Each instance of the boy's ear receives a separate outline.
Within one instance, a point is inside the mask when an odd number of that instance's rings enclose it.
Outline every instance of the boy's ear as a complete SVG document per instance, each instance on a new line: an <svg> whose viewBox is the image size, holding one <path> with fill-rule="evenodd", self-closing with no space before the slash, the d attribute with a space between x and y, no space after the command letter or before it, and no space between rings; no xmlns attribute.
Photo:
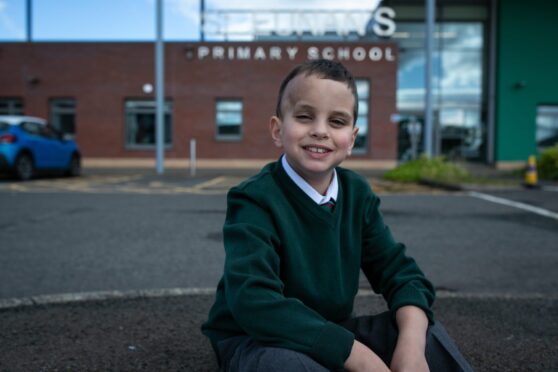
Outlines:
<svg viewBox="0 0 558 372"><path fill-rule="evenodd" d="M354 126L352 133L351 144L348 149L347 152L347 156L350 156L352 152L352 150L354 146L359 129L356 125Z"/></svg>
<svg viewBox="0 0 558 372"><path fill-rule="evenodd" d="M281 148L283 147L281 137L282 125L282 121L276 116L271 116L269 124L269 128L273 143L278 147Z"/></svg>

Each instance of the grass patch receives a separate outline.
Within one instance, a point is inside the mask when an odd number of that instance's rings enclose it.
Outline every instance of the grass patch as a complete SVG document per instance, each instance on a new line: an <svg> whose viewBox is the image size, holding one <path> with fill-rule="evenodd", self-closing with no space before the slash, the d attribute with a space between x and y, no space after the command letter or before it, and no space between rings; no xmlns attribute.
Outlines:
<svg viewBox="0 0 558 372"><path fill-rule="evenodd" d="M540 154L539 163L539 174L542 179L553 180L558 180L558 143L556 145L545 150Z"/></svg>
<svg viewBox="0 0 558 372"><path fill-rule="evenodd" d="M451 183L454 182L470 182L474 181L469 172L464 168L448 161L443 157L428 158L423 156L418 159L407 162L385 173L384 178L388 180L400 182L418 182L425 179L434 181Z"/></svg>

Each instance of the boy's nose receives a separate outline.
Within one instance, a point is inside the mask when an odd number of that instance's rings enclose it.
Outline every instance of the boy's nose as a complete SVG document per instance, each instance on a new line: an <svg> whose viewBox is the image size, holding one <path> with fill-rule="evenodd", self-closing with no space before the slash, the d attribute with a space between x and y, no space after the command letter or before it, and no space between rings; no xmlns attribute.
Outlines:
<svg viewBox="0 0 558 372"><path fill-rule="evenodd" d="M328 138L329 134L328 135L328 130L327 123L324 122L320 120L317 120L314 124L311 129L310 134L312 138L323 139Z"/></svg>

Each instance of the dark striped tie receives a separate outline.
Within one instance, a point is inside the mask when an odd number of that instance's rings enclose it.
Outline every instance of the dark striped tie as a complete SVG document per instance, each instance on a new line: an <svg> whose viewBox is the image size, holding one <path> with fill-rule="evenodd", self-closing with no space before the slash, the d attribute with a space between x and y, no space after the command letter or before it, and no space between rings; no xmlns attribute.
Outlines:
<svg viewBox="0 0 558 372"><path fill-rule="evenodd" d="M330 200L324 203L320 204L320 206L329 211L332 213L336 203L334 199L332 198L330 198Z"/></svg>

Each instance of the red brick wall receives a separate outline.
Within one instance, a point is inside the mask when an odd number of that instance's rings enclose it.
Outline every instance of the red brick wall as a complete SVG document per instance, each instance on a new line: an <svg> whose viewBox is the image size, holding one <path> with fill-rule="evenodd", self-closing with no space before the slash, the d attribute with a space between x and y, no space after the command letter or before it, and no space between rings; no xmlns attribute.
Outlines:
<svg viewBox="0 0 558 372"><path fill-rule="evenodd" d="M316 47L323 51L327 48L363 48L367 51L376 46L385 53L387 48L391 49L395 61L385 60L373 61L367 56L364 61L342 60L356 78L366 78L370 80L369 153L355 158L382 159L396 159L397 127L390 122L390 114L395 113L397 57L396 46L392 44L296 43L280 42L261 43L165 43L165 89L167 98L173 101L173 145L164 155L170 158L185 158L189 156L188 144L191 138L197 139L198 158L274 158L280 153L271 143L268 133L268 119L274 112L278 87L283 78L293 66L306 60L308 47ZM74 98L76 102L76 138L85 157L154 157L154 150L134 150L126 148L124 104L126 99L154 97L154 93L145 94L141 87L146 83L154 84L154 46L149 43L0 43L0 97L20 97L24 99L25 114L48 118L48 101L53 98ZM234 143L215 140L215 102L216 98L241 98L244 104L243 140ZM248 60L226 59L229 47L250 47L252 59ZM225 48L225 58L221 60L210 54L202 59L198 59L199 47L207 47L211 51L214 46ZM270 47L282 48L281 59L270 59ZM297 47L298 52L292 61L286 52L286 47ZM266 55L265 60L254 54L259 46ZM40 79L37 84L29 83L32 78Z"/></svg>

